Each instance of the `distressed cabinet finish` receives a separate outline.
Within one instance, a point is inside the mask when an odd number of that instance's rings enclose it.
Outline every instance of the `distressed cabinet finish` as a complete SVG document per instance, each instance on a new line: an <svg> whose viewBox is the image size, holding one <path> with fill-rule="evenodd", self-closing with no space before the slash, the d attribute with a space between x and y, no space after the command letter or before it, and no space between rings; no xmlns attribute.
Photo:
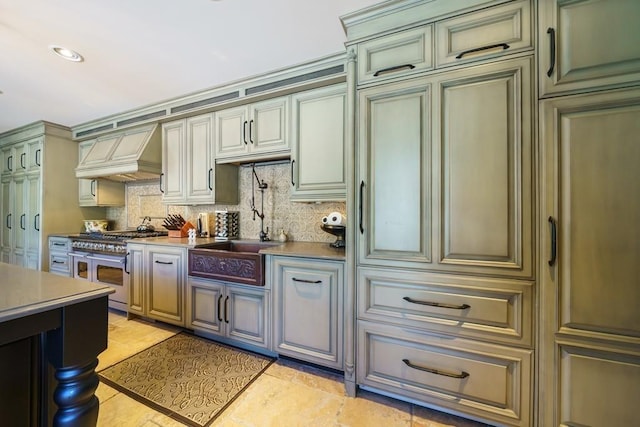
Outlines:
<svg viewBox="0 0 640 427"><path fill-rule="evenodd" d="M247 105L223 110L215 112L215 157L219 163L238 161L252 161L287 156L290 152L288 134L290 97L281 97Z"/></svg>
<svg viewBox="0 0 640 427"><path fill-rule="evenodd" d="M227 342L231 344L249 346L267 351L270 347L270 333L269 322L270 318L269 303L270 292L261 287L242 285L236 285L220 281L189 277L187 291L187 327L193 329L196 333Z"/></svg>
<svg viewBox="0 0 640 427"><path fill-rule="evenodd" d="M636 407L640 391L640 316L636 302L640 300L638 255L640 251L640 192L637 187L640 180L640 88L546 100L541 103L542 180L541 309L542 340L540 382L541 396L541 426L572 425L637 425L640 420Z"/></svg>
<svg viewBox="0 0 640 427"><path fill-rule="evenodd" d="M359 204L363 206L358 214L360 263L365 264L407 267L521 277L531 277L533 272L532 227L532 138L531 57L480 65L428 78L421 78L360 90L360 131Z"/></svg>
<svg viewBox="0 0 640 427"><path fill-rule="evenodd" d="M298 93L292 96L291 175L291 201L319 201L344 200L346 195L345 141L346 84L342 84Z"/></svg>
<svg viewBox="0 0 640 427"><path fill-rule="evenodd" d="M213 114L207 114L163 124L162 150L163 162L163 175L161 179L161 190L163 194L163 202L169 204L208 204L221 203L238 204L238 174L237 167L233 165L216 165L213 155L214 145Z"/></svg>
<svg viewBox="0 0 640 427"><path fill-rule="evenodd" d="M78 183L74 171L78 157L78 145L69 138L71 134L68 128L45 122L39 122L0 134L0 152L2 156L2 167L0 191L2 218L0 225L0 259L4 262L15 264L30 268L49 271L49 255L48 236L53 233L78 231L81 227L82 221L90 212L81 210L78 204Z"/></svg>
<svg viewBox="0 0 640 427"><path fill-rule="evenodd" d="M185 317L186 259L187 249L182 247L174 247L162 245L155 245L133 244L129 243L127 247L127 261L125 274L129 289L128 313L163 321L180 326L185 326Z"/></svg>
<svg viewBox="0 0 640 427"><path fill-rule="evenodd" d="M538 74L541 97L606 87L619 87L640 84L640 39L637 28L640 17L640 2L633 0L581 0L577 1L555 0L538 1L539 13L538 28L539 50L538 62L539 66Z"/></svg>
<svg viewBox="0 0 640 427"><path fill-rule="evenodd" d="M331 261L302 258L273 256L270 260L274 298L274 350L281 354L337 369L343 370L343 326L344 263L340 261Z"/></svg>

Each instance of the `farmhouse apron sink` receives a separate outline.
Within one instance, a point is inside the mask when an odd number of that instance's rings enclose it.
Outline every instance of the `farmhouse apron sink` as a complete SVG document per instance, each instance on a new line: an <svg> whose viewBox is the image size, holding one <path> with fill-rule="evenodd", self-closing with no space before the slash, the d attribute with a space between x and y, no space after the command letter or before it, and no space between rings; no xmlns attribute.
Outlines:
<svg viewBox="0 0 640 427"><path fill-rule="evenodd" d="M278 245L278 243L268 242L225 241L200 245L188 251L188 275L199 277L258 286L264 286L264 262L265 256L258 252L264 248Z"/></svg>

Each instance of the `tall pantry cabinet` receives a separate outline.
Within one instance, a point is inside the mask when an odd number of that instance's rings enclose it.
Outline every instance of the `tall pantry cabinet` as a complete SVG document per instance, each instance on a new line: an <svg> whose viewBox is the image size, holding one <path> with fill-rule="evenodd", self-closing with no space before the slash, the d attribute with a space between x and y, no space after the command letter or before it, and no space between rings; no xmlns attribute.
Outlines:
<svg viewBox="0 0 640 427"><path fill-rule="evenodd" d="M609 426L640 425L637 403L640 399L640 266L640 38L640 2L633 0L602 0L598 1L539 1L539 47L540 133L540 275L539 426Z"/></svg>
<svg viewBox="0 0 640 427"><path fill-rule="evenodd" d="M0 149L2 165L1 178L2 224L0 224L0 261L46 271L49 261L47 239L49 234L60 232L77 232L81 230L84 214L93 214L91 210L82 211L78 205L78 181L74 175L78 157L78 145L71 140L71 134L68 128L46 122L37 122L0 135Z"/></svg>
<svg viewBox="0 0 640 427"><path fill-rule="evenodd" d="M533 176L534 58L532 6L529 1L469 1L461 11L455 2L435 1L397 1L378 6L375 14L357 13L343 18L355 62L350 63L348 76L355 90L356 146L351 211L355 266L357 319L356 336L356 383L361 387L392 394L475 418L506 425L529 426L533 419L534 341L533 316L535 288L534 193Z"/></svg>

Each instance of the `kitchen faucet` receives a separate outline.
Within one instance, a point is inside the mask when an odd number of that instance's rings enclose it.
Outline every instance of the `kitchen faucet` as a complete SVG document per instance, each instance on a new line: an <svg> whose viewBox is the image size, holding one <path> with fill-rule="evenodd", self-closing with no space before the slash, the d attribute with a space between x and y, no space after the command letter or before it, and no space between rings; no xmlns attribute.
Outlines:
<svg viewBox="0 0 640 427"><path fill-rule="evenodd" d="M251 180L252 182L252 190L251 209L253 213L253 220L255 221L257 215L261 221L261 230L259 236L260 241L268 241L271 239L268 237L269 227L266 228L266 232L264 229L264 190L269 186L264 181L259 179L255 170L255 162L252 165L252 174L255 179L258 183L258 188L261 193L261 206L262 212L258 211L255 206L255 193L253 177Z"/></svg>

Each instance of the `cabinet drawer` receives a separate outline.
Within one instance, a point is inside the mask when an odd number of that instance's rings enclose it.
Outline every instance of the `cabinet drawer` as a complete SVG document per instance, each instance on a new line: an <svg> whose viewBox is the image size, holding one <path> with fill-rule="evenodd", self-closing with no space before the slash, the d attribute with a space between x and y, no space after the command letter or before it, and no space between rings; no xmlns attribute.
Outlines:
<svg viewBox="0 0 640 427"><path fill-rule="evenodd" d="M65 253L70 251L71 247L71 243L69 238L63 237L49 237L48 244L49 242L49 252L63 252Z"/></svg>
<svg viewBox="0 0 640 427"><path fill-rule="evenodd" d="M64 275L70 276L71 273L69 256L65 254L55 254L51 253L49 257L49 268L50 272L60 273Z"/></svg>
<svg viewBox="0 0 640 427"><path fill-rule="evenodd" d="M432 40L433 24L366 41L358 46L358 84L362 84L377 81L382 81L388 78L402 76L415 73L433 68L433 55Z"/></svg>
<svg viewBox="0 0 640 427"><path fill-rule="evenodd" d="M436 66L440 67L479 60L533 48L532 43L532 32L530 4L529 0L524 0L475 12L436 23Z"/></svg>
<svg viewBox="0 0 640 427"><path fill-rule="evenodd" d="M532 317L533 285L527 282L518 282L506 280L429 274L369 268L360 268L358 272L358 319L388 322L404 326L423 328L464 337L479 338L499 342L527 346L532 346Z"/></svg>
<svg viewBox="0 0 640 427"><path fill-rule="evenodd" d="M440 406L509 425L522 426L529 425L531 401L532 351L485 344L458 338L447 338L434 335L416 333L397 327L358 321L358 340L359 358L357 366L357 379L359 384L390 392L426 403Z"/></svg>

